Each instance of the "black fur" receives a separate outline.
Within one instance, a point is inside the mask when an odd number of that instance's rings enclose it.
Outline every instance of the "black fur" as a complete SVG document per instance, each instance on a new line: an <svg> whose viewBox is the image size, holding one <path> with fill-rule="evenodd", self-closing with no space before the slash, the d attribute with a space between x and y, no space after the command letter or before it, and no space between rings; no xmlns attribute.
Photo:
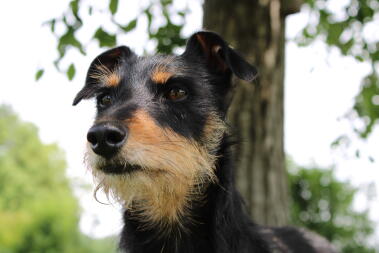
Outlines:
<svg viewBox="0 0 379 253"><path fill-rule="evenodd" d="M87 98L97 97L100 102L104 94L112 98L113 103L105 108L98 106L98 119L105 115L119 121L131 118L136 110L141 108L149 113L161 128L169 128L181 136L198 142L202 141L201 137L209 112L215 112L224 119L229 103L228 96L232 87L231 82L232 74L247 81L252 81L257 74L256 70L249 64L218 35L210 32L198 32L189 39L185 52L181 56L169 56L137 57L128 47L121 47L107 51L95 59L91 65L85 86L75 98L74 105ZM214 151L217 155L216 168L217 183L210 184L205 191L204 201L192 203L189 217L183 217L182 226L167 227L167 231L162 232L160 227L145 227L143 222L126 209L124 215L124 228L121 235L120 248L121 252L134 253L245 253L255 252L259 253L280 252L309 253L334 252L332 248L320 252L307 234L294 228L270 228L257 225L251 221L245 211L243 202L234 185L234 165L230 148L230 137L225 134L218 149ZM117 87L106 87L91 77L91 72L96 71L96 64L103 64L110 70L117 66L120 70L121 80ZM168 66L175 74L163 85L155 83L151 78L152 71L159 63L167 61L171 57ZM187 93L185 99L176 102L165 98L166 94L172 88L184 89Z"/></svg>

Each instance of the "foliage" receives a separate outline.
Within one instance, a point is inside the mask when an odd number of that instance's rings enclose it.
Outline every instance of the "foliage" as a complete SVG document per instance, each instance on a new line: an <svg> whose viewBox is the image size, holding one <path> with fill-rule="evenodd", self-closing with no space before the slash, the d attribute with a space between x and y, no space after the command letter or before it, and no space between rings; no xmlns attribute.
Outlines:
<svg viewBox="0 0 379 253"><path fill-rule="evenodd" d="M116 16L119 10L119 0L110 0L107 10L97 10L97 12L107 15L111 24L111 28L106 29L100 24L89 41L79 41L77 34L81 29L86 29L86 24L81 18L86 14L92 16L96 10L92 4L86 5L80 0L72 0L69 4L68 9L63 13L61 17L53 18L45 23L50 26L50 31L54 34L58 41L57 48L59 55L54 63L57 69L60 70L60 63L70 49L78 50L82 55L86 55L86 48L90 42L96 41L100 47L109 48L116 46L118 37L134 30L137 26L139 20L147 19L147 30L150 40L155 41L157 45L157 52L162 53L170 53L175 49L185 44L185 39L181 36L184 20L187 10L181 10L177 11L172 9L172 0L156 0L152 1L146 6L142 7L139 14L133 19L126 24L118 22ZM75 63L71 63L65 72L69 80L73 79L75 75ZM36 72L36 80L40 79L44 72L41 69ZM58 32L56 28L58 25L66 27L64 32ZM173 16L180 17L179 25L173 20ZM153 15L155 19L162 19L160 23L154 22ZM154 10L158 9L160 13L159 16ZM122 15L129 15L125 11ZM117 32L108 31L113 30Z"/></svg>
<svg viewBox="0 0 379 253"><path fill-rule="evenodd" d="M87 253L115 252L115 243L113 238L108 238L96 241L81 234L77 226L79 210L76 200L72 194L68 181L65 176L65 163L62 152L56 145L48 145L41 143L38 137L37 130L32 124L20 121L10 107L0 106L0 225L0 252L5 253L38 252L61 253L70 252ZM348 183L336 181L332 170L295 168L291 165L289 179L293 201L292 208L292 220L294 224L307 227L321 234L341 247L345 253L356 252L368 253L376 252L367 245L367 240L373 231L373 223L369 220L367 212L357 212L352 207L353 198L357 190Z"/></svg>
<svg viewBox="0 0 379 253"><path fill-rule="evenodd" d="M373 253L376 251L369 246L369 238L373 235L374 227L373 222L369 219L367 210L362 212L354 211L353 204L353 200L358 190L347 182L341 182L336 179L332 169L309 168L295 168L292 166L289 171L289 180L290 190L293 202L291 206L291 219L294 225L306 227L322 235L332 242L341 249L343 253L351 253L355 252L366 253Z"/></svg>
<svg viewBox="0 0 379 253"><path fill-rule="evenodd" d="M376 0L351 0L339 11L335 11L331 6L334 1L328 0L305 0L307 6L311 11L311 17L308 24L304 29L301 35L297 39L300 45L307 45L319 38L325 41L327 45L337 48L344 55L353 57L359 61L368 63L371 67L371 71L362 82L361 91L356 97L354 108L360 118L362 118L365 125L363 129L354 129L362 138L367 138L372 131L375 124L379 117L379 84L378 77L379 55L379 38L373 36L371 27L376 26L373 19L377 19L379 14L379 2Z"/></svg>
<svg viewBox="0 0 379 253"><path fill-rule="evenodd" d="M116 17L119 12L119 0L110 0L107 9L98 10L92 5L86 5L82 0L72 0L66 10L61 17L53 18L46 23L58 41L57 50L60 56L54 63L57 69L62 71L59 64L70 48L76 50L85 55L86 49L90 42L97 41L100 47L112 47L116 45L118 37L135 29L140 20L147 19L148 23L146 29L149 39L156 42L157 53L170 53L176 48L183 46L185 41L181 34L187 10L174 10L172 6L173 0L153 0L147 6L141 7L140 13L126 24L119 23ZM379 40L366 35L363 31L367 26L374 26L373 21L379 14L379 5L377 0L350 0L343 9L337 12L330 7L338 1L328 0L304 0L305 4L311 11L311 17L308 24L297 39L299 45L308 45L317 39L322 39L328 45L339 49L343 55L352 56L359 61L366 62L371 66L371 72L362 82L361 90L356 97L353 109L363 121L364 128L353 128L363 139L368 137L379 117L379 85L378 76L379 54ZM75 34L87 24L82 19L85 13L92 15L95 11L107 14L113 27L107 30L100 24L89 41L80 41ZM75 63L71 63L65 70L68 79L72 80L75 75ZM36 80L40 79L44 73L43 69L38 69L36 75ZM57 25L62 25L66 28L64 32L57 32ZM174 22L174 17L181 17L179 24ZM153 22L162 18L164 22ZM129 14L123 12L123 16Z"/></svg>
<svg viewBox="0 0 379 253"><path fill-rule="evenodd" d="M29 123L22 122L8 106L0 106L0 225L0 253L19 253L30 252L69 253L74 252L83 253L96 251L92 247L93 240L81 234L78 228L79 212L78 203L71 191L69 183L65 175L65 169L66 165L62 151L54 144L44 145L39 139L36 127ZM102 247L105 252L116 251L107 245Z"/></svg>

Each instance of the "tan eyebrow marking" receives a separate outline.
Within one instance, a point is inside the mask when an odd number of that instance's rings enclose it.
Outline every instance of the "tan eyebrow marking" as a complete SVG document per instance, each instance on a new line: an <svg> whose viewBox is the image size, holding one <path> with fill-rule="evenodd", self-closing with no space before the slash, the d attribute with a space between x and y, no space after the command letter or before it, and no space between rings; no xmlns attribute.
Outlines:
<svg viewBox="0 0 379 253"><path fill-rule="evenodd" d="M121 77L120 79L120 77L118 73L113 73L108 76L107 77L105 82L106 86L110 87L114 87L119 85Z"/></svg>
<svg viewBox="0 0 379 253"><path fill-rule="evenodd" d="M118 69L116 66L115 68L111 70L106 66L102 64L100 64L95 66L96 70L92 73L91 72L90 77L95 79L104 84L108 87L114 87L118 86L121 80L120 74L118 73Z"/></svg>
<svg viewBox="0 0 379 253"><path fill-rule="evenodd" d="M151 75L151 80L156 83L159 84L164 84L174 75L174 71L173 70L170 66L170 64L174 59L174 57L167 57L167 58L162 60L162 61L155 65Z"/></svg>
<svg viewBox="0 0 379 253"><path fill-rule="evenodd" d="M165 71L156 71L152 74L151 78L154 82L159 84L163 84L167 82L169 78L173 76L173 73Z"/></svg>

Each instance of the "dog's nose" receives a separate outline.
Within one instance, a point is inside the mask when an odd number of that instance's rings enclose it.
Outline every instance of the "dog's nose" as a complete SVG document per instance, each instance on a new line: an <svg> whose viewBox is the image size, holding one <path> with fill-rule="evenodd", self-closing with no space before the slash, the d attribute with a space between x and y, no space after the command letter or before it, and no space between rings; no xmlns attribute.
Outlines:
<svg viewBox="0 0 379 253"><path fill-rule="evenodd" d="M113 125L114 124L106 124L98 124L90 128L87 135L87 139L90 144L92 149L95 153L108 159L115 155L119 150L122 146L127 138L127 131L125 127Z"/></svg>

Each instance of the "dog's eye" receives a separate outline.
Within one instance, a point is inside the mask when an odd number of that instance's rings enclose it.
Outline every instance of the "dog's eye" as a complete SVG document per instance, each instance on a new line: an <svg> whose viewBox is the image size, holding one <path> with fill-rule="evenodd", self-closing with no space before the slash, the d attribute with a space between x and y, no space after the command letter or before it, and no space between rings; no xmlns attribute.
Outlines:
<svg viewBox="0 0 379 253"><path fill-rule="evenodd" d="M104 96L100 96L98 99L98 105L103 108L110 106L112 103L112 99L110 95L102 95Z"/></svg>
<svg viewBox="0 0 379 253"><path fill-rule="evenodd" d="M187 96L187 91L183 89L179 88L172 88L165 94L166 98L167 98L173 101L177 101L185 99Z"/></svg>

